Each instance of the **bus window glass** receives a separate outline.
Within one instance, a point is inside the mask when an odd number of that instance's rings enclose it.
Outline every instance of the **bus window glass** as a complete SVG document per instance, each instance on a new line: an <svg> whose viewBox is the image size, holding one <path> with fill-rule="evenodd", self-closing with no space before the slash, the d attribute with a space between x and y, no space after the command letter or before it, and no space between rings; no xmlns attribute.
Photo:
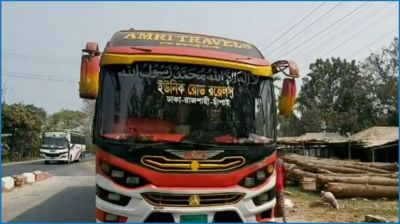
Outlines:
<svg viewBox="0 0 400 224"><path fill-rule="evenodd" d="M203 143L223 143L230 144L253 143L265 143L275 140L275 110L272 79L254 76L247 72L229 69L174 64L156 63L142 63L137 65L127 66L109 66L104 68L101 75L102 79L98 125L101 137L112 139L132 138L138 141L187 141Z"/></svg>

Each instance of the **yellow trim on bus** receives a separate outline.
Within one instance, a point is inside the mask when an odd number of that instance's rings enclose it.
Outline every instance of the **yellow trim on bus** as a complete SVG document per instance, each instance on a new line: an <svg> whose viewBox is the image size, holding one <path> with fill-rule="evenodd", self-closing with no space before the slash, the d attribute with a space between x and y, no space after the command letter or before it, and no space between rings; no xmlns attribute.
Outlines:
<svg viewBox="0 0 400 224"><path fill-rule="evenodd" d="M273 75L271 66L257 66L240 63L220 60L183 56L161 55L128 55L108 53L103 53L101 59L101 65L120 64L131 64L138 61L166 62L183 63L189 64L204 65L220 67L242 70L248 71L253 74L260 76L270 77Z"/></svg>

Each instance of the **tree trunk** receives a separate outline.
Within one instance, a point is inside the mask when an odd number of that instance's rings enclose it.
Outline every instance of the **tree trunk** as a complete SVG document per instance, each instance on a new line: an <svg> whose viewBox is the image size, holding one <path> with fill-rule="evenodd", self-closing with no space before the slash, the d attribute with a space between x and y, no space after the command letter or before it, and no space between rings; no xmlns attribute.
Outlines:
<svg viewBox="0 0 400 224"><path fill-rule="evenodd" d="M368 163L368 166L372 166L370 167L381 169L390 171L395 172L399 171L398 170L398 164L396 163L381 163L375 162L374 164L370 163ZM355 164L359 165L364 165L367 163L363 163L359 162Z"/></svg>
<svg viewBox="0 0 400 224"><path fill-rule="evenodd" d="M288 163L284 162L284 167L286 171L291 170L298 168L299 167L295 164Z"/></svg>
<svg viewBox="0 0 400 224"><path fill-rule="evenodd" d="M373 198L379 198L383 197L390 198L398 198L398 186L390 186L370 185L356 184L334 183L328 183L325 187L325 191L328 191L334 194L335 197L340 198L350 198L354 197Z"/></svg>
<svg viewBox="0 0 400 224"><path fill-rule="evenodd" d="M318 172L318 169L328 170L329 171L337 173L349 173L358 174L369 173L369 172L362 170L351 168L342 167L340 166L326 165L314 163L308 163L310 164L304 163L298 166L301 166L304 170L316 173Z"/></svg>
<svg viewBox="0 0 400 224"><path fill-rule="evenodd" d="M398 175L397 173L385 174L375 174L377 173L371 174L346 174L334 173L332 174L323 174L323 176L330 177L365 177L363 176L372 177L382 177L393 178L398 179Z"/></svg>
<svg viewBox="0 0 400 224"><path fill-rule="evenodd" d="M320 168L318 168L317 171L317 173L326 174L333 174L335 173L328 170Z"/></svg>
<svg viewBox="0 0 400 224"><path fill-rule="evenodd" d="M348 164L344 164L343 167L351 168L367 171L374 173L390 173L391 171L380 169L372 167L369 167L364 165Z"/></svg>
<svg viewBox="0 0 400 224"><path fill-rule="evenodd" d="M303 179L305 177L310 177L314 178L318 175L313 173L308 172L298 169L294 169L292 170L288 173L288 177L290 180L299 181Z"/></svg>
<svg viewBox="0 0 400 224"><path fill-rule="evenodd" d="M365 184L374 185L393 186L398 186L398 180L396 179L381 177L368 176L354 177L331 177L323 175L318 175L316 178L317 188L321 189L325 188L324 187L327 183L336 182L354 184Z"/></svg>
<svg viewBox="0 0 400 224"><path fill-rule="evenodd" d="M324 164L329 165L327 164L332 164L353 165L360 165L358 166L377 168L377 169L390 171L394 172L398 171L398 164L396 163L389 163L377 162L373 163L369 162L362 162L351 160L338 160L322 158L312 157L299 155L297 154L288 154L284 156L284 160L286 161L287 160L292 162L290 163L295 163L296 165L298 161L305 161Z"/></svg>
<svg viewBox="0 0 400 224"><path fill-rule="evenodd" d="M390 173L387 171L397 171L398 167L397 163L370 163L353 161L339 160L328 159L324 159L313 157L304 156L292 154L284 156L284 161L295 164L302 167L306 170L312 172L317 172L317 169L306 166L312 164L316 164L322 166L331 166L338 167L349 168L357 170L361 170L357 173L368 173L370 172L377 173ZM327 170L335 172L339 172L335 170L327 169ZM351 173L356 173L358 172L349 172ZM341 172L342 173L349 173L347 172ZM321 168L323 167L318 167Z"/></svg>

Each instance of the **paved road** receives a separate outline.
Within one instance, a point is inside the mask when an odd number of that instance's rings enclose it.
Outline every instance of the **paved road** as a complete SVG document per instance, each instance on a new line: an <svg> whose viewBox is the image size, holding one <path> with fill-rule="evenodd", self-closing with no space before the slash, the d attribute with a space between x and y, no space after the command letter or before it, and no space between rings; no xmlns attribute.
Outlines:
<svg viewBox="0 0 400 224"><path fill-rule="evenodd" d="M95 215L95 187L85 186L79 187L68 187L39 204L31 208L9 221L10 222L96 222Z"/></svg>
<svg viewBox="0 0 400 224"><path fill-rule="evenodd" d="M95 222L95 179L94 160L84 162L61 166L57 169L49 172L52 176L51 178L22 188L18 188L6 193L2 193L2 221L5 222Z"/></svg>
<svg viewBox="0 0 400 224"><path fill-rule="evenodd" d="M44 171L45 172L53 170L55 170L71 166L76 163L69 164L57 163L44 164L44 160L40 160L42 161L36 161L23 163L9 164L2 165L2 177L7 176L15 175L17 174L21 174L25 172L32 172L38 170ZM94 158L90 155L85 157L82 161L86 161Z"/></svg>

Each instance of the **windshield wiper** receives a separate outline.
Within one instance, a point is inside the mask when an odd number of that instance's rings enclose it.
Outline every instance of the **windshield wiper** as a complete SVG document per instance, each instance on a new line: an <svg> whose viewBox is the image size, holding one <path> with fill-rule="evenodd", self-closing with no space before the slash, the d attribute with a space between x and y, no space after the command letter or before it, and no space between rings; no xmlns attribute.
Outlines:
<svg viewBox="0 0 400 224"><path fill-rule="evenodd" d="M204 143L198 143L185 140L181 141L182 144L183 142L186 146L187 145L194 147L220 147L222 146L218 144Z"/></svg>
<svg viewBox="0 0 400 224"><path fill-rule="evenodd" d="M175 146L188 146L191 148L207 148L224 147L223 145L213 144L201 143L197 143L189 141L174 142L170 142L166 141L167 142L148 143L140 142L135 142L135 146L133 146L129 149L134 150L136 150L141 149L154 147L159 146L170 146L168 147Z"/></svg>

